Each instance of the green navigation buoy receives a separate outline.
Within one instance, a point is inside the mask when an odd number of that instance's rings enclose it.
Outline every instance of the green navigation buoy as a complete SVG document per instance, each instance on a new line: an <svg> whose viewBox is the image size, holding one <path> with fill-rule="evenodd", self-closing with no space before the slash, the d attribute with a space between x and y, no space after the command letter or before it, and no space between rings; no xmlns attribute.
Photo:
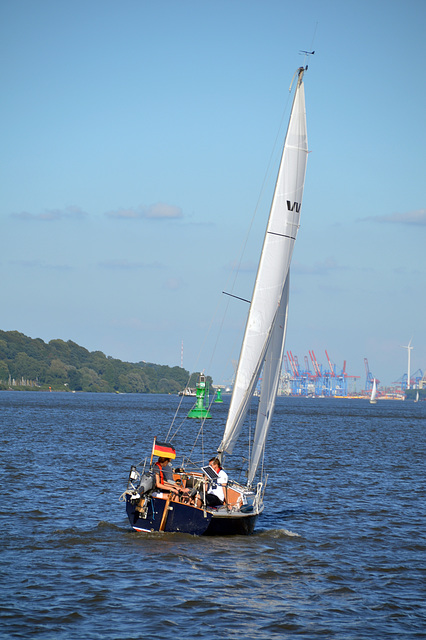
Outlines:
<svg viewBox="0 0 426 640"><path fill-rule="evenodd" d="M206 395L208 399L208 385L205 376L202 374L200 374L199 379L196 385L196 403L193 409L189 410L188 417L191 418L200 419L204 419L211 418L211 414L208 409L204 404Z"/></svg>
<svg viewBox="0 0 426 640"><path fill-rule="evenodd" d="M223 403L221 396L222 389L221 388L217 388L216 395L215 403Z"/></svg>

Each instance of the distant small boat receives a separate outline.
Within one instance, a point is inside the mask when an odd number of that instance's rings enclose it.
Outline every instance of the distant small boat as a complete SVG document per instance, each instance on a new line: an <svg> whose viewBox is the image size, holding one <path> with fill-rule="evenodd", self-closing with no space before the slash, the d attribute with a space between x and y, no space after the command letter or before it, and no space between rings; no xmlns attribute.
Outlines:
<svg viewBox="0 0 426 640"><path fill-rule="evenodd" d="M377 390L376 380L374 377L373 382L373 384L370 401L371 404L375 404L377 402L376 398Z"/></svg>
<svg viewBox="0 0 426 640"><path fill-rule="evenodd" d="M414 402L418 402L419 400L419 393L418 389L416 393L416 397L414 401Z"/></svg>
<svg viewBox="0 0 426 640"><path fill-rule="evenodd" d="M178 395L180 396L191 397L196 397L196 390L192 388L188 387L187 387L182 391L180 391Z"/></svg>

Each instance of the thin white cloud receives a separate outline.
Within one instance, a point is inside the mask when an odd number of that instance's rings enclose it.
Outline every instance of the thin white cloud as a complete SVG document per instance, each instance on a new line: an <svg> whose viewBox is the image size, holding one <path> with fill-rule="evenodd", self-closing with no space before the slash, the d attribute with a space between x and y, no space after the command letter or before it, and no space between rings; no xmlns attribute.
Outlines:
<svg viewBox="0 0 426 640"><path fill-rule="evenodd" d="M301 264L296 261L292 263L291 271L298 274L307 275L324 275L329 273L333 271L339 271L346 270L349 268L338 264L334 258L328 257L324 261L315 263L311 266Z"/></svg>
<svg viewBox="0 0 426 640"><path fill-rule="evenodd" d="M174 291L179 290L182 286L182 282L180 278L176 277L169 277L165 282L163 286L163 288L170 291Z"/></svg>
<svg viewBox="0 0 426 640"><path fill-rule="evenodd" d="M426 209L421 209L402 213L395 213L378 216L371 216L360 220L362 221L370 221L382 223L401 224L411 226L426 226Z"/></svg>
<svg viewBox="0 0 426 640"><path fill-rule="evenodd" d="M404 266L399 266L401 267L394 268L393 271L395 274L400 275L404 277L423 277L424 273L421 268L408 268Z"/></svg>
<svg viewBox="0 0 426 640"><path fill-rule="evenodd" d="M130 331L142 331L146 333L153 333L160 332L165 330L170 331L170 325L168 320L164 318L161 322L153 321L149 321L145 316L143 319L136 317L115 317L108 321L111 327L122 329L126 329Z"/></svg>
<svg viewBox="0 0 426 640"><path fill-rule="evenodd" d="M17 260L11 261L12 264L26 268L31 269L39 269L54 270L61 271L70 270L73 268L69 265L63 264L50 264L43 261L34 259L35 260Z"/></svg>
<svg viewBox="0 0 426 640"><path fill-rule="evenodd" d="M84 210L77 206L69 206L62 209L53 209L45 210L39 214L35 214L23 211L19 213L12 213L11 216L18 219L25 220L39 220L46 221L61 220L65 219L70 220L81 220L87 218L88 214Z"/></svg>
<svg viewBox="0 0 426 640"><path fill-rule="evenodd" d="M173 219L180 219L184 217L181 208L164 203L157 203L150 205L140 205L135 208L123 208L113 211L108 212L104 215L111 218L126 219L159 219L157 220L166 219L170 220Z"/></svg>
<svg viewBox="0 0 426 640"><path fill-rule="evenodd" d="M235 261L226 264L226 269L231 272L238 271L238 273L246 273L250 274L252 273L256 273L257 268L259 264L253 261L242 262L239 264Z"/></svg>
<svg viewBox="0 0 426 640"><path fill-rule="evenodd" d="M126 259L112 259L104 261L98 263L98 266L109 269L124 270L154 269L160 269L164 267L159 263L147 263L136 261L130 261Z"/></svg>

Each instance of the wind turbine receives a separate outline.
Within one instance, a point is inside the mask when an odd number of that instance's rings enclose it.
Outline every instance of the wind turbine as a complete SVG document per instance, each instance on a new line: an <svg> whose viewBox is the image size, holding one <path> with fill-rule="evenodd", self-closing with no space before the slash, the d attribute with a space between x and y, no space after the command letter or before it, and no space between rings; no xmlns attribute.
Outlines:
<svg viewBox="0 0 426 640"><path fill-rule="evenodd" d="M402 348L406 348L408 353L408 359L407 378L407 389L410 389L410 365L411 355L411 351L413 348L411 345L412 339L411 337L409 344L406 346L402 346Z"/></svg>

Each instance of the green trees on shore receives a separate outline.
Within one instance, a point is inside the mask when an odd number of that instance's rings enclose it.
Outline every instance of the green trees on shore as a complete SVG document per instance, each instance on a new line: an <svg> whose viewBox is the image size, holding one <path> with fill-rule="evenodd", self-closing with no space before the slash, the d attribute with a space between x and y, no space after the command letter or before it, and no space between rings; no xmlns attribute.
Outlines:
<svg viewBox="0 0 426 640"><path fill-rule="evenodd" d="M0 331L0 389L22 389L45 390L50 388L57 391L115 392L130 393L177 393L189 384L194 387L199 373L193 373L189 382L189 372L178 366L172 367L143 362L135 363L124 362L106 355L100 351L91 352L71 341L56 339L46 343L40 339L32 339L17 331Z"/></svg>

